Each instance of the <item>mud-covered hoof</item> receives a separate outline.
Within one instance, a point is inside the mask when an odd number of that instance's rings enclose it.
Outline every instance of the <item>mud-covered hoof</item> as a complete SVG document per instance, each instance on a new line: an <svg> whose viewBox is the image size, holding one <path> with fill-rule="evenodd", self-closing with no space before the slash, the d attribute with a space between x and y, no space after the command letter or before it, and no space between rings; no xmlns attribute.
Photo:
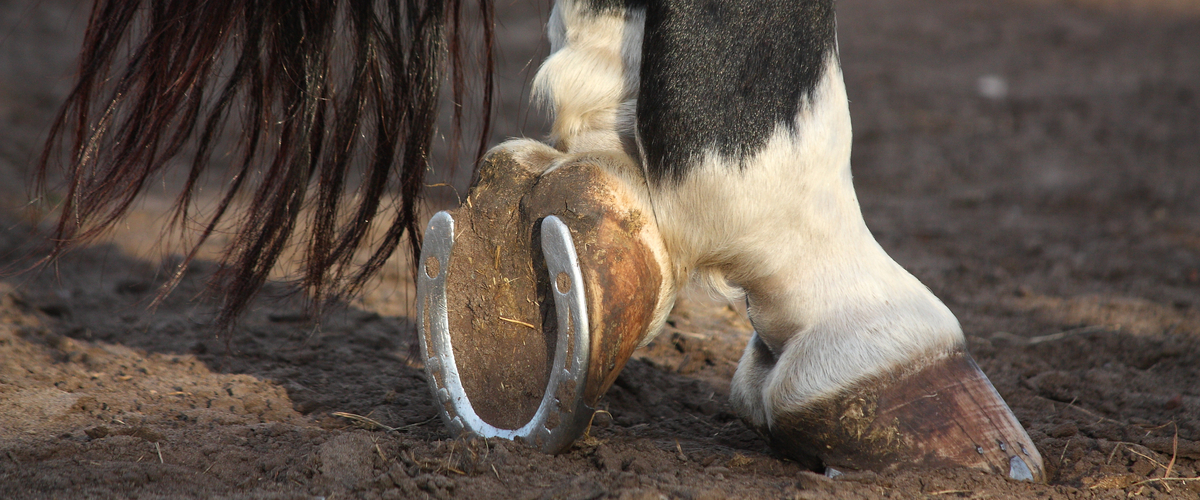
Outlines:
<svg viewBox="0 0 1200 500"><path fill-rule="evenodd" d="M1044 482L1046 477L1042 458L1027 434L990 382L967 353L960 350L885 375L872 378L808 406L805 410L776 415L770 429L764 431L777 451L808 465L837 469L878 470L918 467L962 466L988 471L1019 480Z"/></svg>
<svg viewBox="0 0 1200 500"><path fill-rule="evenodd" d="M543 221L541 243L549 276L563 276L554 282L555 331L559 332L549 372L549 381L534 413L528 422L516 429L495 425L483 419L475 409L477 403L493 412L505 404L503 393L477 392L474 404L464 388L449 327L447 304L447 269L454 246L454 220L448 212L439 212L431 220L425 235L418 299L422 307L422 352L429 381L436 400L441 404L440 413L452 434L471 432L481 436L524 440L539 449L552 453L565 449L582 432L594 410L582 398L588 370L590 343L586 307L581 290L570 285L582 282L578 260L569 231L557 217L549 216Z"/></svg>
<svg viewBox="0 0 1200 500"><path fill-rule="evenodd" d="M594 412L595 403L609 387L653 322L664 278L652 247L658 232L622 194L623 185L592 164L566 165L540 176L540 169L517 164L503 149L486 157L478 178L463 205L455 211L437 213L427 227L418 277L418 300L422 353L430 387L444 422L454 436L466 433L522 441L550 454L564 451L584 432Z"/></svg>

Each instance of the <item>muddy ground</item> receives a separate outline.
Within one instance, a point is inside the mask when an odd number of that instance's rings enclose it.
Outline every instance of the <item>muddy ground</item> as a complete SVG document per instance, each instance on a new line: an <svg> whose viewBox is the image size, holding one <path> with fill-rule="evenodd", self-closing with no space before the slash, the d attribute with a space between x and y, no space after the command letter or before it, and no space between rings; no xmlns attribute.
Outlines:
<svg viewBox="0 0 1200 500"><path fill-rule="evenodd" d="M196 265L179 290L153 312L147 306L173 253L154 244L166 193L153 192L109 243L77 251L48 271L13 275L42 253L39 212L25 207L24 177L55 106L64 93L86 9L66 0L0 3L0 264L10 271L0 282L0 498L444 498L1126 498L1200 498L1200 455L1200 5L1190 0L1006 0L1002 1L844 0L839 5L839 40L855 128L854 174L867 222L887 250L942 298L962 321L972 352L1038 444L1050 471L1050 485L1032 485L965 470L849 474L831 481L779 458L735 417L726 401L729 378L750 330L741 310L695 292L681 301L667 330L630 363L607 396L589 436L561 456L545 456L509 443L447 439L413 357L412 288L400 258L361 299L315 326L291 300L257 303L229 343L211 333L211 306L199 300L210 264ZM542 135L544 121L524 108L527 67L543 55L544 5L500 2L504 58L498 135ZM334 411L368 416L384 427L358 425ZM267 295L283 295L286 287L272 284Z"/></svg>

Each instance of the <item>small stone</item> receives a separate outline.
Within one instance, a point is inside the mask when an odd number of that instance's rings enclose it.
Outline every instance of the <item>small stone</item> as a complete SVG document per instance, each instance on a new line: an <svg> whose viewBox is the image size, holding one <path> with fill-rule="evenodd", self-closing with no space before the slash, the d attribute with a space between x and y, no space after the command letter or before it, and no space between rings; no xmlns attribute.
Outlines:
<svg viewBox="0 0 1200 500"><path fill-rule="evenodd" d="M843 473L832 468L827 468L825 475L806 471L799 474L795 486L798 490L814 490L832 492L833 488L832 478L839 476ZM837 472L836 475L830 476L829 472Z"/></svg>
<svg viewBox="0 0 1200 500"><path fill-rule="evenodd" d="M1182 394L1178 394L1163 404L1163 408L1166 410L1174 410L1182 406Z"/></svg>
<svg viewBox="0 0 1200 500"><path fill-rule="evenodd" d="M986 74L978 78L976 84L977 93L982 97L993 100L998 100L1006 98L1009 90L1008 84L1005 78L999 75L993 74Z"/></svg>

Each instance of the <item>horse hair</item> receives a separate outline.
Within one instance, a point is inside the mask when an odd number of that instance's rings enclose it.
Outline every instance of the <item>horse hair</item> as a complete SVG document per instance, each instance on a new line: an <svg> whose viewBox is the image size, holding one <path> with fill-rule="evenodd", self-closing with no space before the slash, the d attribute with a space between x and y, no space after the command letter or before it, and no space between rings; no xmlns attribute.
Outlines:
<svg viewBox="0 0 1200 500"><path fill-rule="evenodd" d="M56 117L37 168L37 188L46 191L49 168L62 166L66 193L53 234L53 249L43 263L104 233L125 215L135 199L173 164L189 163L186 181L174 202L173 224L189 221L189 208L228 124L239 126L228 183L178 268L162 287L156 302L176 287L204 241L217 232L235 198L247 194L247 209L239 211L209 289L220 300L217 327L228 330L262 287L295 233L303 233L299 283L316 309L359 291L399 246L405 233L415 264L421 248L418 208L436 123L438 96L448 57L453 98L458 103L467 91L464 57L470 43L479 44L483 109L477 158L484 152L490 119L493 63L492 46L493 10L489 0L464 7L459 0L96 0L88 23L78 69L78 80ZM399 189L398 214L390 222L378 221L390 185ZM463 116L455 105L453 138L460 139ZM345 201L350 179L361 179L356 195ZM482 37L469 38L469 26L481 23ZM302 213L311 214L303 230L297 231ZM371 227L387 225L381 236L371 236ZM353 259L360 248L370 253L365 261Z"/></svg>

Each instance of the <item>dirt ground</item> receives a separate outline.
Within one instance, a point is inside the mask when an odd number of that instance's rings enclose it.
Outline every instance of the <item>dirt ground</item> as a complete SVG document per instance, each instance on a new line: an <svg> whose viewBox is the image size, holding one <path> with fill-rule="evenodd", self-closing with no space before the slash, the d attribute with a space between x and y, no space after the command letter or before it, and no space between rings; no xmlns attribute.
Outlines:
<svg viewBox="0 0 1200 500"><path fill-rule="evenodd" d="M680 302L666 331L632 360L611 390L588 436L563 456L544 456L508 442L452 440L445 435L413 355L412 285L400 258L360 300L314 325L291 300L261 300L231 339L213 337L211 305L199 300L210 263L197 265L177 292L153 312L147 306L173 255L154 243L166 193L152 193L109 243L77 251L42 273L13 274L45 252L38 213L25 207L27 167L65 90L86 9L66 0L0 2L0 264L7 272L0 280L0 498L663 498L1200 498L1200 426L1200 5L1192 0L843 0L839 5L839 41L855 128L854 175L866 219L883 246L948 304L964 325L971 351L1027 429L1047 462L1051 483L1037 486L966 470L846 474L833 481L778 457L736 418L727 402L730 375L751 330L740 309L692 292ZM548 8L539 4L500 2L503 98L496 137L543 134L544 120L524 107L529 70L546 51L541 32ZM368 416L380 425L358 425L334 411ZM273 283L267 295L283 296L286 287Z"/></svg>

